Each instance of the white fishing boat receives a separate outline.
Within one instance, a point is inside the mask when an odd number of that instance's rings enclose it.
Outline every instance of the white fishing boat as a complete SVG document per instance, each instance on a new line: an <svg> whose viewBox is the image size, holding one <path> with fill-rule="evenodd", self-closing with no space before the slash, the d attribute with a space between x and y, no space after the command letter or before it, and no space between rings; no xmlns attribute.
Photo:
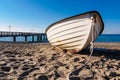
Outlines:
<svg viewBox="0 0 120 80"><path fill-rule="evenodd" d="M81 14L70 17L59 21L52 24L53 25L48 26L48 27L45 32L46 32L48 40L52 45L59 47L63 49L70 50L76 50L76 52L81 51L83 49L88 47L89 45L90 47L90 42L95 41L96 37L101 34L104 28L104 25L102 19L100 15L97 11L91 11L89 12L88 12Z"/></svg>

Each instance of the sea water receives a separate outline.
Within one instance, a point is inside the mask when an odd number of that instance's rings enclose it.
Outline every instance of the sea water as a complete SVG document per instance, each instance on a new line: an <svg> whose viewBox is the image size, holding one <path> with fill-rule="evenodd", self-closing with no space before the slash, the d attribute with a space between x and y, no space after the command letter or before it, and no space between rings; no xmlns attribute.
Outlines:
<svg viewBox="0 0 120 80"><path fill-rule="evenodd" d="M96 42L120 42L120 34L101 34L101 35L97 37Z"/></svg>
<svg viewBox="0 0 120 80"><path fill-rule="evenodd" d="M95 42L120 42L120 34L100 34L102 35L98 36ZM13 41L13 37L0 37L0 41ZM21 36L19 37L17 37L16 40L18 42L25 41L25 38ZM27 37L27 41L32 41L32 37L30 36L31 37ZM34 41L37 41L37 36L34 36ZM43 41L44 43L44 38ZM45 40L45 42L46 42L46 41Z"/></svg>
<svg viewBox="0 0 120 80"><path fill-rule="evenodd" d="M8 41L12 42L13 41L13 37L0 37L0 41ZM25 41L25 37L21 36L17 37L16 36L16 40L17 42L21 42ZM32 41L32 37L27 37L27 41ZM37 38L33 39L36 41Z"/></svg>

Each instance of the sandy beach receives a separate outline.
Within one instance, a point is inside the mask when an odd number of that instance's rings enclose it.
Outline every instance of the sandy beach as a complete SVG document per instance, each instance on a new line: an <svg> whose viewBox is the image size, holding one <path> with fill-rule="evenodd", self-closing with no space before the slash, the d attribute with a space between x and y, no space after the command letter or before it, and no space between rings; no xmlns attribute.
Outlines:
<svg viewBox="0 0 120 80"><path fill-rule="evenodd" d="M64 52L63 50L57 47L51 46L50 44L32 43L0 43L0 80L67 80L68 75L71 71L80 67L88 60L90 53L88 49L83 50L83 51L76 54L72 54ZM94 52L91 59L89 63L79 71L77 75L73 76L70 77L70 80L120 80L120 43L95 43L94 46Z"/></svg>

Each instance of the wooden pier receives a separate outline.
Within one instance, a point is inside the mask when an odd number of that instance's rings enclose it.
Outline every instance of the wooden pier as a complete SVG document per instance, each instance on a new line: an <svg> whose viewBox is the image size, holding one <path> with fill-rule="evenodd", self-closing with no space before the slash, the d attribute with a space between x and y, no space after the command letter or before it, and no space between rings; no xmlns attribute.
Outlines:
<svg viewBox="0 0 120 80"><path fill-rule="evenodd" d="M21 36L25 38L25 40L24 38L25 42L28 42L27 37L31 37L30 36L32 37L32 42L42 42L46 41L47 43L47 38L45 33L40 33L26 32L12 32L4 31L0 31L0 37L13 37L13 42L17 42L16 39L16 38ZM38 37L37 38L37 41L35 41L34 36ZM30 41L29 40L29 42L30 42Z"/></svg>

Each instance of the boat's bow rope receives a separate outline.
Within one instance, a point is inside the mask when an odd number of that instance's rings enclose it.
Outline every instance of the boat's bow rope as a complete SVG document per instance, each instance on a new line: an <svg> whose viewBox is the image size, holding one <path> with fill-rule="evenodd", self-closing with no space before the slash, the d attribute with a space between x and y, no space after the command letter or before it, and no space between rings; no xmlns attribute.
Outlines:
<svg viewBox="0 0 120 80"><path fill-rule="evenodd" d="M95 19L96 18L92 17L92 26L91 30L92 34L91 32L92 36L91 39L92 37L92 39L90 43L90 54L89 58L85 63L85 64L77 69L75 69L68 74L67 79L70 80L71 80L72 77L79 77L77 75L79 74L83 67L87 66L86 65L90 60L92 56L94 47L93 43L94 41L94 31L95 23Z"/></svg>

